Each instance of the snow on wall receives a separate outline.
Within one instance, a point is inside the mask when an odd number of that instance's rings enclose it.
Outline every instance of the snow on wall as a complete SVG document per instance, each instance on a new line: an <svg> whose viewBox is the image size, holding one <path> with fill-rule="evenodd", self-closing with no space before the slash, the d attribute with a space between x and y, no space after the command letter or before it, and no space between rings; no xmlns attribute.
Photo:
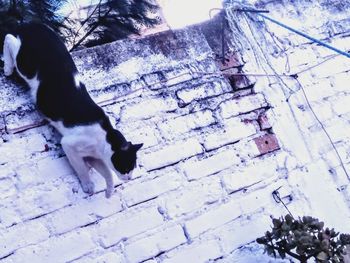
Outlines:
<svg viewBox="0 0 350 263"><path fill-rule="evenodd" d="M269 228L271 214L276 217L287 213L282 205L275 202L271 193L278 188L281 197L295 215L316 215L341 231L349 231L349 212L345 192L349 181L342 181L343 191L337 191L339 181L333 179L340 170L336 164L329 166L328 160L318 148L319 141L315 136L316 123L309 113L302 96L295 102L290 102L299 95L299 91L290 96L288 104L279 82L274 79L255 79L221 74L220 69L229 68L233 71L256 72L258 68L249 50L236 54L228 54L229 61L223 64L217 58L221 37L214 34L218 31L216 23L134 40L126 40L74 53L73 57L92 96L104 109L118 129L131 141L146 143L139 156L140 167L129 182L116 181L114 194L111 199L105 199L103 191L105 187L103 178L93 173L97 191L92 197L84 194L60 146L58 134L43 119L30 101L27 91L0 74L0 135L0 262L134 262L205 262L211 260L226 262L268 262L269 258L261 255L261 249L255 245L245 246L260 236ZM346 148L350 144L346 134L336 142ZM287 46L289 52L303 52L301 46ZM323 82L323 76L311 77L315 84ZM339 75L346 78L346 64ZM321 48L308 44L308 48L317 51ZM298 61L294 66L301 67L304 62ZM305 125L305 119L310 120L311 126ZM342 99L348 90L344 86ZM335 116L329 115L329 121L334 120ZM316 53L315 60L323 56ZM347 127L339 126L341 131ZM334 81L339 78L332 75Z"/></svg>

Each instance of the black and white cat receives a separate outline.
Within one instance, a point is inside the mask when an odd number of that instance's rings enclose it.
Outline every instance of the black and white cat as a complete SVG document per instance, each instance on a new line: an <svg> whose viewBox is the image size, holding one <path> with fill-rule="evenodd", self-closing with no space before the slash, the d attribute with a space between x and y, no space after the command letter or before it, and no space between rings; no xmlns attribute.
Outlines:
<svg viewBox="0 0 350 263"><path fill-rule="evenodd" d="M91 194L94 192L94 185L89 176L90 167L94 168L106 179L106 198L110 197L114 189L111 169L123 180L129 179L129 175L136 165L136 154L143 144L133 144L127 141L119 131L113 128L108 118L100 107L90 97L85 86L80 80L78 71L71 57L64 44L52 30L41 24L30 23L21 25L15 35L7 34L5 38L3 55L4 61L4 74L9 77L16 68L19 75L28 83L32 97L36 103L38 108L47 118L50 122L62 135L61 144L68 159L78 176L84 192Z"/></svg>

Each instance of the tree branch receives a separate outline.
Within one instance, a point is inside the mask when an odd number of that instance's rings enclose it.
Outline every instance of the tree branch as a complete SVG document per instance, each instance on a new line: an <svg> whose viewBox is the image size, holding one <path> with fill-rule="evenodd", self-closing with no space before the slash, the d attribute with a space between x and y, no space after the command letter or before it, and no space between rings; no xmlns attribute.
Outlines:
<svg viewBox="0 0 350 263"><path fill-rule="evenodd" d="M100 21L106 17L112 10L112 8L108 8L110 9L103 15L104 16L100 18L96 24L92 26L88 32L75 44L73 46L70 50L70 52L74 51L78 46L80 46L83 41L97 29L100 25Z"/></svg>

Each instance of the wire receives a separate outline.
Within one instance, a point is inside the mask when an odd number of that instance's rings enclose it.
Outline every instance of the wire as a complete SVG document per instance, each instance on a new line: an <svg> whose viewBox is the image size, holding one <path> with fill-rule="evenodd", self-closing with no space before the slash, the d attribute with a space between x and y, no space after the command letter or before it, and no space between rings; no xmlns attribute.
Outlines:
<svg viewBox="0 0 350 263"><path fill-rule="evenodd" d="M313 109L310 103L304 88L301 84L299 80L296 77L296 80L300 88L301 89L308 106L314 117L320 125L322 129L326 135L332 146L335 152L345 173L348 179L350 180L350 177L346 169L343 161L333 141L331 137L327 131L323 124Z"/></svg>
<svg viewBox="0 0 350 263"><path fill-rule="evenodd" d="M274 199L276 203L282 203L282 204L284 207L292 217L293 218L294 218L293 214L290 211L280 196L279 189L283 187L281 185L280 187L272 192L273 199Z"/></svg>
<svg viewBox="0 0 350 263"><path fill-rule="evenodd" d="M271 18L260 13L256 13L260 16L274 23L299 35L312 41L313 42L318 43L318 44L336 52L337 53L346 57L350 58L350 54L334 47L315 38L307 34L297 30L289 26Z"/></svg>

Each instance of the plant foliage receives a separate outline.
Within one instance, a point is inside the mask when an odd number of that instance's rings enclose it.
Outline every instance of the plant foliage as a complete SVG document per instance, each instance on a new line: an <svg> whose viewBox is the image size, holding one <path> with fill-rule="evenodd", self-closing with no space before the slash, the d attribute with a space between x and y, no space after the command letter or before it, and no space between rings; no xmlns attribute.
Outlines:
<svg viewBox="0 0 350 263"><path fill-rule="evenodd" d="M142 27L151 27L160 23L159 17L151 16L158 11L159 6L151 0L108 0L104 1L100 0L100 1L91 12L87 19L81 22L82 27L86 27L84 36L80 38L77 42L73 44L72 51L85 42L85 46L94 46L114 41L125 37L131 34L139 34Z"/></svg>
<svg viewBox="0 0 350 263"><path fill-rule="evenodd" d="M57 12L67 0L0 0L0 42L2 43L6 34L14 31L18 25L24 22L40 22L45 24L61 35L64 40L72 47L71 51L82 46L93 46L103 44L123 38L131 34L140 34L142 28L155 26L160 23L160 19L155 14L159 9L158 5L153 2L155 0L100 0L97 4L92 6L92 9L87 18L81 19L77 21L64 17Z"/></svg>
<svg viewBox="0 0 350 263"><path fill-rule="evenodd" d="M313 258L318 262L342 262L345 254L345 247L350 244L350 234L340 234L333 229L324 228L324 223L319 221L320 220L307 216L295 220L291 215L287 215L283 218L277 219L272 219L273 226L271 231L267 231L264 237L257 238L257 243L263 244L268 255L276 257L277 253L281 258L285 258L288 255L302 262L307 262L308 259Z"/></svg>
<svg viewBox="0 0 350 263"><path fill-rule="evenodd" d="M65 18L57 14L57 12L60 8L66 1L66 0L9 0L0 0L0 34L1 36L0 41L2 41L4 37L7 33L12 32L20 23L27 22L40 22L46 24L59 33L61 29L65 27L64 22Z"/></svg>

